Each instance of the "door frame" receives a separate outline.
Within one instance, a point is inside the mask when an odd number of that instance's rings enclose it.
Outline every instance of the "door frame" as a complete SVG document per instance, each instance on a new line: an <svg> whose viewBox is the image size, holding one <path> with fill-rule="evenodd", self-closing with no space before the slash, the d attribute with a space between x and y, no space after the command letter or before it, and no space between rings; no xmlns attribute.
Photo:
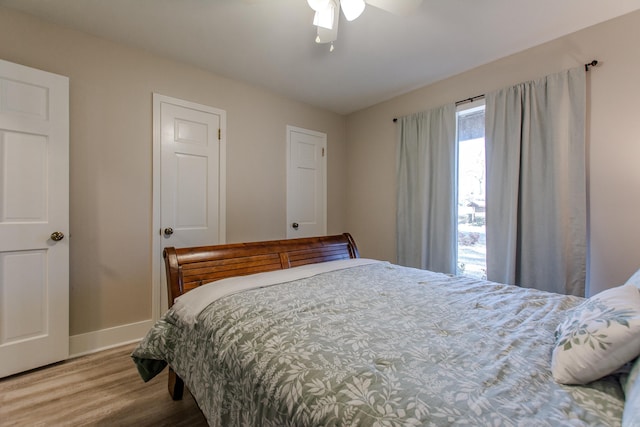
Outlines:
<svg viewBox="0 0 640 427"><path fill-rule="evenodd" d="M219 191L218 207L219 211L218 232L219 240L221 244L226 242L226 111L196 103L159 94L153 92L153 124L152 197L153 213L151 233L152 237L152 317L154 321L159 319L162 313L162 276L164 272L164 261L162 256L161 213L161 130L161 103L165 102L196 110L215 114L220 116L219 163L218 167Z"/></svg>

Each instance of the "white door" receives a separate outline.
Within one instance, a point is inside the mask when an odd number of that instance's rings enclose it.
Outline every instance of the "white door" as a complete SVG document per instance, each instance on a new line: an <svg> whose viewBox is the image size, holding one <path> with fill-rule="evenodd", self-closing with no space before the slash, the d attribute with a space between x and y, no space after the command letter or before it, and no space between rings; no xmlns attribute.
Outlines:
<svg viewBox="0 0 640 427"><path fill-rule="evenodd" d="M65 359L69 351L69 302L68 189L69 185L68 160L69 123L68 98L69 78L0 60L0 378L9 375Z"/></svg>
<svg viewBox="0 0 640 427"><path fill-rule="evenodd" d="M322 235L326 235L326 174L327 142L326 134L287 125L287 238L309 237Z"/></svg>
<svg viewBox="0 0 640 427"><path fill-rule="evenodd" d="M154 93L154 121L157 125L160 163L158 181L159 212L158 227L155 231L159 249L154 259L159 262L155 268L160 276L160 289L159 309L154 318L167 307L166 281L162 251L167 246L182 247L218 244L225 242L224 166L225 150L224 140L226 116L225 112L214 108L160 95Z"/></svg>

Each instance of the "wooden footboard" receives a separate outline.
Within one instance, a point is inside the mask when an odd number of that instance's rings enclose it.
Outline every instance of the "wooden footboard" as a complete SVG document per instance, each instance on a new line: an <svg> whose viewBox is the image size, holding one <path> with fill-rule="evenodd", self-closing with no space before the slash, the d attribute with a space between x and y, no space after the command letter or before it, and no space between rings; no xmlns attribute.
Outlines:
<svg viewBox="0 0 640 427"><path fill-rule="evenodd" d="M309 264L359 257L359 252L351 234L345 233L340 235L293 239L185 248L167 247L163 253L166 269L169 306L173 305L175 298L199 286L225 278L278 270ZM169 392L174 400L181 399L184 386L183 380L170 369L169 376Z"/></svg>

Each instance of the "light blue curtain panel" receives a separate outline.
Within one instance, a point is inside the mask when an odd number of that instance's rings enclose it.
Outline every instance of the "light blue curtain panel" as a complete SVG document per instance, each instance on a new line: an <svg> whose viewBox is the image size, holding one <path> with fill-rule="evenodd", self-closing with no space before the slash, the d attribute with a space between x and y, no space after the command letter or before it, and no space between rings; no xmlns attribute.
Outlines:
<svg viewBox="0 0 640 427"><path fill-rule="evenodd" d="M487 274L489 280L560 293L583 296L585 291L586 259L586 156L585 151L586 77L584 67L580 67L486 94L486 132Z"/></svg>
<svg viewBox="0 0 640 427"><path fill-rule="evenodd" d="M425 112L418 113L400 118L397 163L397 262L402 265L447 273L455 273L456 248L455 163L456 152L455 133L456 112L455 105L451 104Z"/></svg>

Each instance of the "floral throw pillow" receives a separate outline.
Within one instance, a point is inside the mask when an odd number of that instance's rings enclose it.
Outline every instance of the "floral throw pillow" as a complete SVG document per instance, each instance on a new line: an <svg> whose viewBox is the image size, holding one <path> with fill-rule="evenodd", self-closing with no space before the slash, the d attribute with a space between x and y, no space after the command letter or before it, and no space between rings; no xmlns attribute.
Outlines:
<svg viewBox="0 0 640 427"><path fill-rule="evenodd" d="M552 356L552 373L555 380L563 384L585 384L612 373L640 354L640 288L631 282L621 286L604 291L591 297L569 312L568 316L557 328L555 333L556 341Z"/></svg>

